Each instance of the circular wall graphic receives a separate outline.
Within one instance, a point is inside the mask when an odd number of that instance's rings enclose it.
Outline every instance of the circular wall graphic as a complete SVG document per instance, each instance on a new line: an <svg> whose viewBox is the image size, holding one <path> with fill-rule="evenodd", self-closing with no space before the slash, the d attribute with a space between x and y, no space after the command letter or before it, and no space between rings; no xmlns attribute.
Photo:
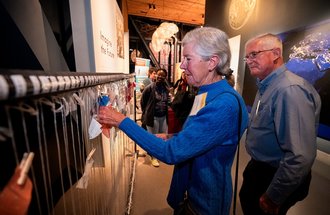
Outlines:
<svg viewBox="0 0 330 215"><path fill-rule="evenodd" d="M256 0L232 0L230 4L229 11L229 23L232 29L237 30L238 30L244 26L248 20L251 15L256 4Z"/></svg>

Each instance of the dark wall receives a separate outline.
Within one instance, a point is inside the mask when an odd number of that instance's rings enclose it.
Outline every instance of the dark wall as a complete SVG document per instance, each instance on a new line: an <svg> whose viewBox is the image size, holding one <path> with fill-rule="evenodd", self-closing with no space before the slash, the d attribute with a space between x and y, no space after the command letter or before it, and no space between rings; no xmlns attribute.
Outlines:
<svg viewBox="0 0 330 215"><path fill-rule="evenodd" d="M5 69L24 69L41 70L42 68L38 60L35 56L33 52L18 28L6 10L0 2L0 29L2 29L0 36L0 68Z"/></svg>
<svg viewBox="0 0 330 215"><path fill-rule="evenodd" d="M239 90L242 94L247 106L252 105L256 91L255 79L250 74L243 60L245 42L252 37L269 32L275 34L280 34L290 32L290 36L294 35L297 42L298 35L304 37L308 35L305 33L309 28L327 20L327 24L323 25L326 29L321 30L330 36L330 7L329 0L266 0L256 0L256 4L254 9L251 13L245 24L240 28L233 28L230 24L229 15L230 7L233 2L239 2L238 6L243 8L238 11L241 18L236 18L238 27L240 23L244 23L244 18L248 17L248 14L244 14L243 4L251 1L227 0L206 0L205 26L211 26L219 28L226 32L230 38L241 34L240 53L240 57L238 71L238 78ZM330 133L330 94L328 87L326 92L321 94L319 90L322 101L322 106L320 123L326 125L326 133ZM326 68L321 71L325 73L322 79L323 86L330 85L330 68ZM327 43L323 45L322 49L330 49L329 44L330 38L327 38ZM289 39L288 36L284 42L284 53L286 48ZM313 84L318 89L317 85L319 81ZM329 134L326 138L330 138Z"/></svg>
<svg viewBox="0 0 330 215"><path fill-rule="evenodd" d="M238 30L235 30L230 27L228 17L230 4L234 0L206 0L205 23L206 26L215 26L225 31L230 37L238 35L242 35L242 39L244 42L246 37L251 37L265 32L278 33L305 26L330 18L330 5L328 0L289 0L257 0L255 8L245 26Z"/></svg>
<svg viewBox="0 0 330 215"><path fill-rule="evenodd" d="M229 24L229 12L230 4L237 1L241 4L250 1L227 0L206 0L205 13L205 26L211 26L219 28L226 32L230 38L239 35L241 35L240 59L243 59L245 42L250 38L254 36L268 32L276 34L311 25L330 18L330 7L329 0L289 0L256 0L256 5L245 25L237 30L233 29ZM242 85L246 74L244 74L245 66L243 60L240 60L238 70L238 83Z"/></svg>
<svg viewBox="0 0 330 215"><path fill-rule="evenodd" d="M0 29L2 29L2 33L0 35L0 68L5 69L42 70L44 69L30 46L26 39L26 35L23 35L14 20L8 12L5 6L5 4L0 2ZM69 0L39 0L42 10L46 17L45 22L49 22L54 35L62 52L64 58L71 72L76 70L74 55L74 49L72 39L71 19L70 16ZM21 6L18 1L14 1L13 5ZM37 27L31 26L31 32ZM33 8L33 3L31 7Z"/></svg>

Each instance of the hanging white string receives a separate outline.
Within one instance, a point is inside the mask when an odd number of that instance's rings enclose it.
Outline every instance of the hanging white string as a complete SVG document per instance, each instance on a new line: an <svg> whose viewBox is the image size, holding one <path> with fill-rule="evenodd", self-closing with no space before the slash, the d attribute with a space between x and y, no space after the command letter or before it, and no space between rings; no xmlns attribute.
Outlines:
<svg viewBox="0 0 330 215"><path fill-rule="evenodd" d="M2 127L0 127L0 141L6 141L8 137L11 137L12 136L11 132L8 128Z"/></svg>
<svg viewBox="0 0 330 215"><path fill-rule="evenodd" d="M43 149L42 138L41 129L42 129L40 120L40 116L44 115L43 114L42 109L40 112L38 105L39 104L35 101L34 103L36 108L36 110L39 114L38 113L36 117L37 125L38 141L39 147L39 151L41 162L42 173L44 189L46 197L46 201L47 211L49 215L50 213L52 208L49 202L49 195L47 185L47 177L45 165L49 162L45 159L44 154L45 153L49 152L48 151ZM47 169L49 169L48 167Z"/></svg>
<svg viewBox="0 0 330 215"><path fill-rule="evenodd" d="M31 151L30 146L27 129L26 121L25 117L25 113L28 113L35 116L39 113L32 107L31 106L24 103L21 103L17 106L13 106L12 108L20 111L21 115L23 130L24 134L25 144L27 151L29 154ZM40 200L38 188L36 181L35 170L34 172L33 164L31 167L32 176L32 180L34 189L33 189L36 196L37 206L38 204L38 209L40 214L42 213Z"/></svg>
<svg viewBox="0 0 330 215"><path fill-rule="evenodd" d="M56 103L60 105L56 110L55 105L53 109L54 125L55 134L56 142L58 157L58 161L60 173L61 185L63 199L64 209L64 213L67 214L66 197L65 195L64 182L63 174L61 170L63 169L62 165L61 156L61 152L59 136L57 128L57 120L56 113L60 113L63 108L63 105L59 103ZM55 101L53 102L56 102L56 98L54 99Z"/></svg>
<svg viewBox="0 0 330 215"><path fill-rule="evenodd" d="M38 208L31 213L50 214L86 214L90 215L107 214L121 214L126 210L127 196L130 191L128 186L131 172L131 161L125 157L125 150L129 149L127 136L114 127L110 132L110 139L101 142L101 135L94 141L88 139L88 127L93 115L98 113L98 90L101 88L105 89L111 98L112 104L119 111L126 113L126 93L127 81L120 81L113 83L81 89L77 92L51 96L51 100L44 98L32 100L33 107L23 103L13 108L21 112L22 129L25 146L28 152L37 145L35 161L40 163L39 171L32 170L32 176L37 197ZM94 156L98 166L92 168L90 186L85 190L74 189L74 182L83 170L86 154L94 147L100 148ZM16 122L10 117L14 110L10 108L5 108L8 122L7 128L0 127L0 137L10 139L14 153L15 161L19 163L18 155L22 148L22 144L15 144L20 139L15 136ZM31 138L30 127L31 120L36 127L36 137ZM56 204L57 193L54 189L58 178L59 191L62 197ZM66 191L65 183L67 179L71 188ZM36 145L31 141L36 138ZM28 114L35 116L27 118ZM47 117L49 112L52 117ZM51 157L55 152L55 158ZM51 143L49 138L53 138ZM66 171L69 173L67 178ZM51 130L46 130L51 127Z"/></svg>
<svg viewBox="0 0 330 215"><path fill-rule="evenodd" d="M51 174L50 172L51 170L49 162L49 158L48 151L49 153L46 135L45 124L44 114L43 105L47 105L48 106L53 110L55 109L55 104L47 99L43 98L42 98L38 100L37 101L39 107L40 105L41 126L42 132L41 130L42 136L42 142L44 143L45 153L45 157L46 163L44 164L45 163L42 164L43 168L46 164L46 169L45 171L47 172L46 181L47 186L46 193L46 197L48 194L48 192L49 190L50 204L52 210L54 207L53 201L54 202L53 198L52 185L51 178Z"/></svg>
<svg viewBox="0 0 330 215"><path fill-rule="evenodd" d="M84 105L83 102L75 92L74 94L73 92L72 97L69 97L70 99L69 105L70 109L70 117L71 137L71 141L73 156L74 163L75 169L75 178L77 181L79 177L78 172L77 153L80 154L79 151L81 150L80 145L80 135L77 112L77 105L83 106ZM78 144L77 146L76 144L74 130L74 125L73 121L75 121L77 125L77 130L76 128ZM77 201L78 203L78 211L80 207L81 209L81 201ZM77 147L78 145L78 152L76 151ZM81 161L80 164L82 163Z"/></svg>
<svg viewBox="0 0 330 215"><path fill-rule="evenodd" d="M133 195L135 179L136 168L137 158L137 153L135 153L134 156L133 167L131 180L130 185L130 189L128 201L127 214L128 215L130 215L133 201L132 198L133 200Z"/></svg>
<svg viewBox="0 0 330 215"><path fill-rule="evenodd" d="M68 175L70 187L72 187L73 186L71 173L72 171L71 172L70 156L69 158L70 153L69 150L68 135L67 131L68 131L67 127L66 118L69 114L70 112L70 108L68 103L64 97L60 97L58 101L60 103L63 105L62 112L61 111L63 130L63 138L65 149L66 164L67 166ZM74 197L72 192L70 192L71 201L74 215L76 214Z"/></svg>

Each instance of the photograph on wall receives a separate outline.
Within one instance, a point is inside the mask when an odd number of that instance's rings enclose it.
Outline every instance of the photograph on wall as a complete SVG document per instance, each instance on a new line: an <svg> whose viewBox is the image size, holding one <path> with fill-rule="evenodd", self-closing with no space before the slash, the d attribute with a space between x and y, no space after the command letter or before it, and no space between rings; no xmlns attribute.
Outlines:
<svg viewBox="0 0 330 215"><path fill-rule="evenodd" d="M117 54L119 58L124 58L124 26L123 17L122 15L119 7L116 7L116 16L115 14L116 19L116 23L117 41Z"/></svg>
<svg viewBox="0 0 330 215"><path fill-rule="evenodd" d="M320 117L319 136L326 139L330 140L330 19L319 23L301 28L278 34L278 36L283 40L283 55L287 68L294 73L304 78L312 84L320 95L322 101L322 105ZM246 66L243 95L244 98L248 107L252 106L255 94L257 90L254 78L250 74L248 67Z"/></svg>

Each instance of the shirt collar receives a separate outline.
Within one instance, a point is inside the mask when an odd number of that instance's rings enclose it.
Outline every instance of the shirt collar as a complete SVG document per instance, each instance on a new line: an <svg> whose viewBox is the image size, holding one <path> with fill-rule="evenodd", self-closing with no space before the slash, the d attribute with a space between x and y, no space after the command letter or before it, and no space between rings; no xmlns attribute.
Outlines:
<svg viewBox="0 0 330 215"><path fill-rule="evenodd" d="M286 69L285 65L283 63L283 65L272 72L268 75L265 79L261 80L258 78L257 79L257 86L261 95L264 93L267 88L277 76L284 72Z"/></svg>

